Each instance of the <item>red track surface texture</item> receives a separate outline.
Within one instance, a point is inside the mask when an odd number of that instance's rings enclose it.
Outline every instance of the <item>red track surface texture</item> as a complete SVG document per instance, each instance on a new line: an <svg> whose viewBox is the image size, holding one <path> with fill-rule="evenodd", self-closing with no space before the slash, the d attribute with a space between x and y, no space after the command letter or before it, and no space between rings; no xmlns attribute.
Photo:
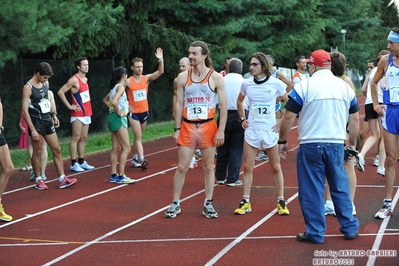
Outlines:
<svg viewBox="0 0 399 266"><path fill-rule="evenodd" d="M375 219L374 215L381 206L384 193L384 178L376 174L376 168L371 166L373 149L366 158L366 173L357 172L358 182L356 197L357 216L361 224L359 238L348 242L339 231L339 224L334 216L326 217L328 227L324 244L317 245L298 242L294 237L305 230L304 223L298 202L295 157L298 144L296 127L290 133L289 143L293 150L282 164L285 181L285 195L290 212L290 216L279 216L276 212L276 197L268 162L256 163L251 199L253 212L241 216L233 214L242 196L242 187L215 186L214 205L219 214L219 219L207 219L201 214L204 197L204 182L200 161L199 167L188 172L182 195L182 213L174 219L167 219L162 216L172 200L173 177L177 162L177 149L171 137L144 143L146 158L149 162L148 171L128 167L126 174L138 182L131 185L117 185L109 182L109 156L107 152L85 158L97 169L79 174L74 174L66 171L67 175L78 178L78 184L68 189L58 189L54 166L50 163L47 174L49 191L37 191L26 172L16 171L11 178L2 201L8 213L15 219L10 223L0 222L0 265L370 265L399 265L399 212L394 207L393 215L383 221ZM395 184L393 207L398 203L398 179ZM370 256L369 250L381 251L377 256ZM65 160L65 169L69 171L69 163Z"/></svg>

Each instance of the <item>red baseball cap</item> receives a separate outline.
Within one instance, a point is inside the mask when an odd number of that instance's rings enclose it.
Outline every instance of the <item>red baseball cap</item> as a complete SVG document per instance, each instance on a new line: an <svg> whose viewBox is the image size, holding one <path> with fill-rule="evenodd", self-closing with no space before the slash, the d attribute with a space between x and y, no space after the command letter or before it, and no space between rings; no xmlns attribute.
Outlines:
<svg viewBox="0 0 399 266"><path fill-rule="evenodd" d="M323 50L317 50L312 52L310 57L309 59L305 59L305 63L306 62L313 64L317 66L322 66L320 67L327 66L331 66L331 58L328 52L327 52Z"/></svg>

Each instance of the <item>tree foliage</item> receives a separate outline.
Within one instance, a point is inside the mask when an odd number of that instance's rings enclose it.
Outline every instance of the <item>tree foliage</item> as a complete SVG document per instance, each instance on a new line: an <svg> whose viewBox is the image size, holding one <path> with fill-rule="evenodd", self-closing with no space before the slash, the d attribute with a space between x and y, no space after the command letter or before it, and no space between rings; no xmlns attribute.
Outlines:
<svg viewBox="0 0 399 266"><path fill-rule="evenodd" d="M195 40L202 40L209 44L214 68L220 72L226 55L240 58L246 67L251 55L258 51L273 55L277 66L294 67L295 58L300 54L308 57L313 50L337 48L343 53L343 44L345 39L345 53L350 67L365 72L366 62L371 58L376 57L379 51L386 48L386 37L392 27L399 26L398 8L392 0L353 0L349 1L333 0L286 0L282 1L262 0L74 0L55 1L35 0L30 1L14 0L4 0L0 13L0 80L3 85L1 95L4 100L14 97L15 84L8 83L10 70L18 73L20 88L28 77L22 74L23 60L15 61L19 58L33 58L42 60L61 59L72 61L77 57L87 56L90 61L113 59L101 66L101 61L91 64L100 69L101 77L90 77L90 83L100 93L93 98L100 99L108 89L108 71L119 65L129 67L129 61L135 57L143 57L145 74L156 70L158 64L154 54L157 47L162 47L164 51L165 73L158 80L150 83L149 99L151 120L163 120L170 119L172 90L172 82L179 71L178 62L181 57L186 56L189 44ZM66 73L74 68L65 64L57 69L58 73ZM104 104L100 101L93 103L95 110L103 110ZM64 84L67 80L57 80L56 74L52 79L52 83ZM94 119L102 119L103 113L98 113ZM5 110L14 113L18 114L20 110ZM90 127L101 130L101 125ZM348 32L344 35L341 32L342 28Z"/></svg>

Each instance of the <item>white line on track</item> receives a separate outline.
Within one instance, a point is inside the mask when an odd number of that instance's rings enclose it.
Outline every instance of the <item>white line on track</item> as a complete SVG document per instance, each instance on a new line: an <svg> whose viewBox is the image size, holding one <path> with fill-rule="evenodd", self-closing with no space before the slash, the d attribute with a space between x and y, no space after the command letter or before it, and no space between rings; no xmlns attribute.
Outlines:
<svg viewBox="0 0 399 266"><path fill-rule="evenodd" d="M31 185L8 191L7 191L3 193L4 195L17 192L28 189L34 188L35 184ZM171 147L173 148L169 148L157 151L157 152L150 153L146 155L148 157L157 154L170 151L178 148L176 147ZM99 166L92 170L91 170L87 172L92 172L98 170L99 170L110 167L110 164L107 165ZM74 173L64 176L70 177L77 176L83 174L84 172L82 173ZM58 182L58 178L50 180L49 180L44 183ZM127 162L128 164L130 161L130 159L128 159Z"/></svg>
<svg viewBox="0 0 399 266"><path fill-rule="evenodd" d="M383 239L384 235L388 235L385 232L388 224L390 220L391 216L386 217L381 224L380 228L377 235L373 245L372 250L375 251L379 250L381 244ZM375 265L375 262L377 257L374 255L370 255L367 262L366 266L371 266ZM393 211L397 202L399 198L399 190L397 190L392 202L392 211Z"/></svg>
<svg viewBox="0 0 399 266"><path fill-rule="evenodd" d="M270 212L270 213L260 220L255 224L238 237L232 242L224 248L209 261L204 265L211 265L215 264L218 260L228 252L236 245L242 241L244 239L251 233L274 215L276 214L276 210L274 208L274 210ZM292 201L294 199L298 196L298 193L296 193L288 199L288 201Z"/></svg>
<svg viewBox="0 0 399 266"><path fill-rule="evenodd" d="M122 188L126 186L131 186L135 184L123 184L112 188L83 197L63 204L32 214L30 214L22 218L0 225L0 229L1 228L20 222L37 216L55 210L57 210L63 207L95 197L115 190ZM158 175L165 174L165 173L176 169L177 167L175 166L152 174L141 178L136 180L136 184L137 183L144 180Z"/></svg>

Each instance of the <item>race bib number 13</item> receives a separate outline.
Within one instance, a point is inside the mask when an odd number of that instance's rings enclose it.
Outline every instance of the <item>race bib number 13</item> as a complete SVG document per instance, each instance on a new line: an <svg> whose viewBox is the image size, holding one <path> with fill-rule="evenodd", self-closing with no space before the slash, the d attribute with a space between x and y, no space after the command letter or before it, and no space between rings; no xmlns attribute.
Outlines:
<svg viewBox="0 0 399 266"><path fill-rule="evenodd" d="M189 120L202 119L208 119L208 105L205 103L196 103L194 104L188 104L187 109L187 115Z"/></svg>

